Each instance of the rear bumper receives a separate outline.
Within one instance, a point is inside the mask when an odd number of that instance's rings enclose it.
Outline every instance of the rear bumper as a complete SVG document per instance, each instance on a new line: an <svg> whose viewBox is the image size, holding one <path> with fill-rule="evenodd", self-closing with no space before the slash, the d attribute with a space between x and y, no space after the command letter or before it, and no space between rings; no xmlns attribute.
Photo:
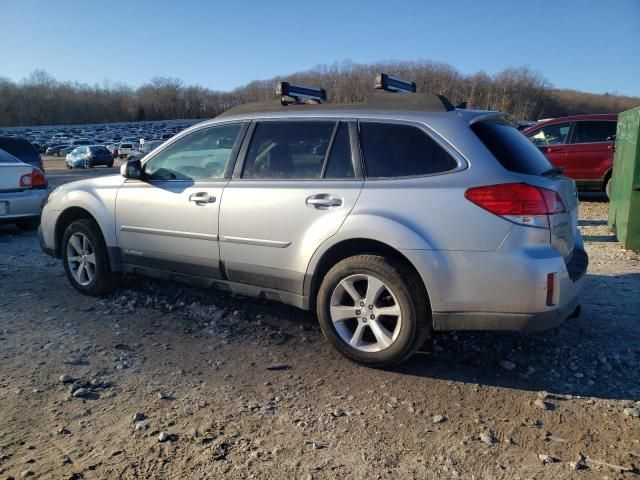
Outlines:
<svg viewBox="0 0 640 480"><path fill-rule="evenodd" d="M5 223L13 223L17 221L28 220L35 220L39 218L41 214L44 199L47 194L47 189L32 189L18 192L0 193L0 224Z"/></svg>
<svg viewBox="0 0 640 480"><path fill-rule="evenodd" d="M405 252L418 268L424 279L431 301L434 330L486 330L525 331L542 330L555 327L579 311L580 296L584 286L589 257L581 247L581 239L568 266L553 248L535 250L526 255L521 251L515 256L507 254L459 252L445 254L433 252ZM554 287L551 303L547 305L547 277L550 273L554 275ZM420 264L433 268L437 265L441 268L440 273L421 269ZM443 255L438 259L433 257L437 255Z"/></svg>

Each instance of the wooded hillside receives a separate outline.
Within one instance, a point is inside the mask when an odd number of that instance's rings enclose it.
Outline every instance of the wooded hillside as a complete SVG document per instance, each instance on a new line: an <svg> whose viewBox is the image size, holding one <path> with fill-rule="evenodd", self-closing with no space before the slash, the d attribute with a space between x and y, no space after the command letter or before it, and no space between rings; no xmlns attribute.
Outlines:
<svg viewBox="0 0 640 480"><path fill-rule="evenodd" d="M492 76L485 73L463 74L447 64L423 61L418 62L385 62L364 65L344 62L316 67L307 71L272 79L255 81L229 92L215 91L198 86L185 85L180 79L159 77L136 89L120 84L91 85L58 81L43 71L36 71L21 82L15 82L0 76L0 126L18 126L99 123L105 122L186 118L211 118L239 103L275 98L275 84L279 79L326 88L330 102L362 101L371 90L375 74L381 71L415 81L419 91L430 91L445 95L456 105L466 100L468 108L507 111L519 119L536 119L574 114L615 113L640 105L640 98L606 94L593 94L575 91L554 89L540 74L526 67L510 68Z"/></svg>

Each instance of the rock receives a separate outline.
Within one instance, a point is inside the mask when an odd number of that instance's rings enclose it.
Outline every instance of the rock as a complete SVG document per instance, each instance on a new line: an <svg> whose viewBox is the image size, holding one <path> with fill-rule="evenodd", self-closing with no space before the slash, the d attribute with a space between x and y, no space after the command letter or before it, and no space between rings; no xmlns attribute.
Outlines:
<svg viewBox="0 0 640 480"><path fill-rule="evenodd" d="M142 422L137 422L135 425L134 430L136 431L140 431L144 430L148 428L148 426L146 423Z"/></svg>
<svg viewBox="0 0 640 480"><path fill-rule="evenodd" d="M588 468L585 461L585 457L581 454L579 454L579 457L577 461L569 463L569 467L573 470L577 471L582 470L584 470Z"/></svg>
<svg viewBox="0 0 640 480"><path fill-rule="evenodd" d="M59 376L59 381L65 384L74 382L75 381L74 377L68 374L63 374Z"/></svg>
<svg viewBox="0 0 640 480"><path fill-rule="evenodd" d="M171 399L171 396L168 394L164 392L159 392L158 391L157 396L160 400L167 400Z"/></svg>
<svg viewBox="0 0 640 480"><path fill-rule="evenodd" d="M137 412L133 414L132 418L132 422L135 423L145 419L146 417L145 413L143 412Z"/></svg>
<svg viewBox="0 0 640 480"><path fill-rule="evenodd" d="M513 370L516 368L516 364L515 363L508 360L503 360L499 362L499 363L502 368L509 371Z"/></svg>
<svg viewBox="0 0 640 480"><path fill-rule="evenodd" d="M88 382L84 380L77 380L75 381L74 381L71 387L71 391L72 393L79 389L86 389L90 386L89 382Z"/></svg>
<svg viewBox="0 0 640 480"><path fill-rule="evenodd" d="M441 415L436 415L432 417L432 423L436 424L443 423L447 421L447 419L445 416Z"/></svg>
<svg viewBox="0 0 640 480"><path fill-rule="evenodd" d="M633 417L637 418L640 417L640 409L638 408L624 408L623 413L627 416Z"/></svg>
<svg viewBox="0 0 640 480"><path fill-rule="evenodd" d="M555 409L553 404L549 402L545 402L545 401L539 398L534 401L534 405L539 408L543 410L551 410Z"/></svg>
<svg viewBox="0 0 640 480"><path fill-rule="evenodd" d="M162 431L158 436L158 442L174 441L176 437L175 435L165 431Z"/></svg>
<svg viewBox="0 0 640 480"><path fill-rule="evenodd" d="M558 461L557 459L549 455L545 454L539 454L538 457L542 462L543 464L547 464L554 463Z"/></svg>
<svg viewBox="0 0 640 480"><path fill-rule="evenodd" d="M73 392L73 397L79 398L83 398L87 397L90 393L90 390L86 388L79 388Z"/></svg>
<svg viewBox="0 0 640 480"><path fill-rule="evenodd" d="M21 472L21 477L24 478L32 477L36 474L33 471L29 470L24 470L26 471Z"/></svg>
<svg viewBox="0 0 640 480"><path fill-rule="evenodd" d="M63 435L67 435L71 433L66 427L60 427L58 430L58 434Z"/></svg>
<svg viewBox="0 0 640 480"><path fill-rule="evenodd" d="M482 442L490 445L497 442L497 440L491 431L485 431L487 432L482 432L479 436L479 438Z"/></svg>
<svg viewBox="0 0 640 480"><path fill-rule="evenodd" d="M70 357L64 362L65 364L74 365L81 365L85 363L85 361L80 357L73 356L71 357Z"/></svg>
<svg viewBox="0 0 640 480"><path fill-rule="evenodd" d="M267 370L274 371L290 370L292 367L291 365L283 364L274 364L266 367Z"/></svg>

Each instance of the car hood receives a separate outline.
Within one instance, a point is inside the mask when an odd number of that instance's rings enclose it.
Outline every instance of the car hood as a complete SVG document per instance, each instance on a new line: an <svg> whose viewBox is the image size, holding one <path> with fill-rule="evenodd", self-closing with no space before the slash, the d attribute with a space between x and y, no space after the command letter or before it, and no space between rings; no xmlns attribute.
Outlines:
<svg viewBox="0 0 640 480"><path fill-rule="evenodd" d="M71 193L75 191L96 192L100 190L116 189L124 183L125 178L118 174L109 175L75 181L67 183L58 187L52 191L50 198L57 196L63 193Z"/></svg>

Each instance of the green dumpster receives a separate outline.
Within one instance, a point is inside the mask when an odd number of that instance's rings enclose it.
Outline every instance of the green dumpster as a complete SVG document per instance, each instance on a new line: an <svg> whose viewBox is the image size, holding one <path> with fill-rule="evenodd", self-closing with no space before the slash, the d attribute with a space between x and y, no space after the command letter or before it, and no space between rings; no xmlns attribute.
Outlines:
<svg viewBox="0 0 640 480"><path fill-rule="evenodd" d="M640 249L640 106L636 108L620 113L618 119L616 137L615 157L611 182L609 214L608 223L622 245L626 249Z"/></svg>

